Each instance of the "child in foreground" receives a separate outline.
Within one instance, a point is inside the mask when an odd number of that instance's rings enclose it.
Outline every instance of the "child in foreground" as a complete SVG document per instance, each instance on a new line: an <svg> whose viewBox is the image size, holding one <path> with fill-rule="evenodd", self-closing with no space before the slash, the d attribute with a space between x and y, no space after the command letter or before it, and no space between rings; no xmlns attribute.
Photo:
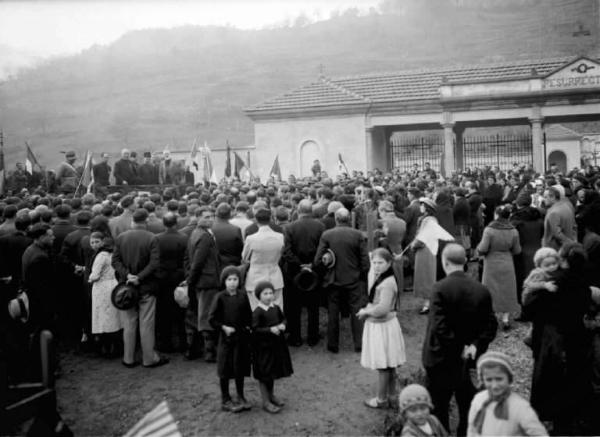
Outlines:
<svg viewBox="0 0 600 437"><path fill-rule="evenodd" d="M554 249L548 247L544 247L537 250L534 256L534 262L535 268L530 272L523 285L523 292L522 299L524 305L527 305L530 301L534 299L537 292L544 290L554 293L557 289L553 276L558 269L560 261L558 252Z"/></svg>
<svg viewBox="0 0 600 437"><path fill-rule="evenodd" d="M403 389L399 396L399 421L402 425L402 430L400 435L404 437L447 437L448 434L441 423L431 412L433 408L430 395L426 388L418 384L410 384ZM394 430L386 435L398 435Z"/></svg>
<svg viewBox="0 0 600 437"><path fill-rule="evenodd" d="M251 409L251 405L244 397L244 378L250 376L250 350L249 345L251 320L252 315L247 294L240 289L241 273L239 269L228 265L221 274L221 285L224 289L214 298L209 317L209 323L220 334L217 349L217 372L219 377L222 400L222 410L236 413L242 411ZM235 379L237 398L233 401L229 392L229 379Z"/></svg>
<svg viewBox="0 0 600 437"><path fill-rule="evenodd" d="M486 389L476 395L472 401L469 413L469 420L467 432L467 436L547 436L548 434L529 402L511 390L511 385L513 381L513 372L509 357L501 352L488 351L479 358L477 365L478 376Z"/></svg>
<svg viewBox="0 0 600 437"><path fill-rule="evenodd" d="M286 321L280 307L274 304L274 285L267 281L261 281L255 285L255 295L259 302L252 315L252 329L254 334L253 351L253 370L254 378L258 380L263 403L263 409L270 413L278 413L285 404L274 395L274 380L290 376L293 372L291 359L284 335L286 328Z"/></svg>

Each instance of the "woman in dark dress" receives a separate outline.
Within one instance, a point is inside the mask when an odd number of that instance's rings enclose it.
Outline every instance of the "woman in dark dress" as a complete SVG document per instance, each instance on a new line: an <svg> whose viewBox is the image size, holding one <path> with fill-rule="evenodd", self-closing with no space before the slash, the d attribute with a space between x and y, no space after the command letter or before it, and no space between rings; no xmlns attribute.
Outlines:
<svg viewBox="0 0 600 437"><path fill-rule="evenodd" d="M292 375L293 371L290 355L284 335L286 327L286 320L280 308L273 303L274 295L274 287L269 281L260 281L255 288L255 294L259 302L252 315L252 329L254 334L253 351L253 370L254 378L258 380L263 401L263 409L270 413L277 413L285 405L274 394L274 380Z"/></svg>
<svg viewBox="0 0 600 437"><path fill-rule="evenodd" d="M250 350L249 346L250 330L252 315L248 298L246 293L240 289L241 279L241 273L239 269L230 265L222 270L220 279L223 291L216 295L213 301L209 315L208 322L219 334L219 338L217 350L217 371L220 382L222 401L222 409L226 411L237 412L250 409L251 405L244 397L244 377L250 377ZM229 393L229 379L235 379L237 398L234 402Z"/></svg>
<svg viewBox="0 0 600 437"><path fill-rule="evenodd" d="M533 319L532 344L534 363L531 392L531 403L541 420L553 422L553 435L577 435L576 420L582 411L590 389L589 368L590 336L584 325L584 317L592 304L590 287L583 273L587 255L579 243L567 243L560 249L561 267L557 273L556 284L558 288L556 292L542 291L525 307Z"/></svg>
<svg viewBox="0 0 600 437"><path fill-rule="evenodd" d="M532 196L525 194L521 194L516 201L516 208L510 216L510 223L517 229L521 246L521 253L513 256L516 280L517 302L522 305L521 299L524 281L527 276L535 267L533 260L535 252L541 247L541 242L544 231L544 223L543 218L538 209L531 206L532 202Z"/></svg>

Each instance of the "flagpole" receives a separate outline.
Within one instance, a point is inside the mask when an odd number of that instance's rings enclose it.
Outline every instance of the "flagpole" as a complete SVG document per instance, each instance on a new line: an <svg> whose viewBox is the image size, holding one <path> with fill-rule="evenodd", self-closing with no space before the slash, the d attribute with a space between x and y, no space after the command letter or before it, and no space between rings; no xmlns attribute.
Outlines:
<svg viewBox="0 0 600 437"><path fill-rule="evenodd" d="M85 174L86 169L88 160L89 151L87 151L86 154L84 162L84 168L78 184L74 193L74 197L77 196L77 193L82 184L83 179Z"/></svg>
<svg viewBox="0 0 600 437"><path fill-rule="evenodd" d="M1 166L0 171L2 171L2 180L0 180L0 194L4 194L5 189L5 185L6 177L5 179L6 171L6 167L4 159L4 138L3 131L4 130L0 129L0 154Z"/></svg>

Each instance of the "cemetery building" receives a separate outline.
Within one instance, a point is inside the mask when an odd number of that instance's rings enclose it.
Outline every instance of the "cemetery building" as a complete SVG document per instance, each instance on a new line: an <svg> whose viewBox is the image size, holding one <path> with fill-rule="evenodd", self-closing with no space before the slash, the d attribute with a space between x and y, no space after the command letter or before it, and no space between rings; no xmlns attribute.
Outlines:
<svg viewBox="0 0 600 437"><path fill-rule="evenodd" d="M278 154L282 174L309 175L313 161L319 158L322 168L331 174L338 174L338 158L340 154L349 169L367 170L377 168L385 171L394 168L406 169L429 162L433 168L444 170L446 174L469 167L492 165L509 168L515 163L533 165L536 171L543 172L553 161L567 168L579 166L582 158L590 154L595 158L598 136L581 134L561 125L572 121L600 121L600 61L591 57L572 57L441 68L336 78L321 77L315 82L245 109L246 114L254 121L256 158L252 168L265 175Z"/></svg>

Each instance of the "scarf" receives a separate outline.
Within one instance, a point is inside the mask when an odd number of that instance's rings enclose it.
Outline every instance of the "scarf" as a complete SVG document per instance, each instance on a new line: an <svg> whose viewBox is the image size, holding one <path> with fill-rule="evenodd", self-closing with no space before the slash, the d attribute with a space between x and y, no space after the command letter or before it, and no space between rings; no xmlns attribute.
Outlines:
<svg viewBox="0 0 600 437"><path fill-rule="evenodd" d="M501 230L507 230L514 229L514 227L509 221L505 220L493 220L488 226L491 228Z"/></svg>
<svg viewBox="0 0 600 437"><path fill-rule="evenodd" d="M376 277L376 278L371 287L369 291L369 303L372 303L374 299L376 287L382 283L385 279L391 276L393 276L393 270L391 264L390 267L385 271Z"/></svg>
<svg viewBox="0 0 600 437"><path fill-rule="evenodd" d="M474 421L474 426L480 436L482 433L482 428L484 423L486 410L487 408L492 402L497 401L497 404L494 409L494 416L498 419L504 420L508 420L508 407L507 400L511 393L511 389L509 389L497 399L491 397L491 394L488 398L482 405L478 412L476 414Z"/></svg>

